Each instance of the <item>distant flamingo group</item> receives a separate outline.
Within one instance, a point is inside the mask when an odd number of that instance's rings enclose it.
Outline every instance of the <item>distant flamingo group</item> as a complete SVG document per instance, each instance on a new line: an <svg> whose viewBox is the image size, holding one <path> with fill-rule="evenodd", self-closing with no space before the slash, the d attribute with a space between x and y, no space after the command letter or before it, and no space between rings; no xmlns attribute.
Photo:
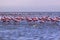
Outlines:
<svg viewBox="0 0 60 40"><path fill-rule="evenodd" d="M6 16L2 16L4 17L0 17L0 20L4 22L10 22L11 20L15 22L19 22L25 20L29 22L30 22L34 21L33 22L37 21L44 22L42 23L50 21L53 22L60 22L60 17L56 17L52 18L48 16L43 16L45 17L41 16L43 17L23 17L19 16L15 17L11 16L12 17Z"/></svg>

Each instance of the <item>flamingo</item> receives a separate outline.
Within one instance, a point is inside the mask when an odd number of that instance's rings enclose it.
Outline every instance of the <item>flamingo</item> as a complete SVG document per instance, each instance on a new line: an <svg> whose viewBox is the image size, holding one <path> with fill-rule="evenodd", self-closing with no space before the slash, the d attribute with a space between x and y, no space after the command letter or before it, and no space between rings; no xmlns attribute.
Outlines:
<svg viewBox="0 0 60 40"><path fill-rule="evenodd" d="M60 20L60 18L56 17L54 19L53 17L53 22L59 22Z"/></svg>
<svg viewBox="0 0 60 40"><path fill-rule="evenodd" d="M5 16L0 19L4 22L6 22L6 17Z"/></svg>
<svg viewBox="0 0 60 40"><path fill-rule="evenodd" d="M8 23L11 19L10 17L9 17L7 17L5 18Z"/></svg>
<svg viewBox="0 0 60 40"><path fill-rule="evenodd" d="M47 18L48 17L43 17L39 19L42 23L46 22Z"/></svg>
<svg viewBox="0 0 60 40"><path fill-rule="evenodd" d="M0 20L1 22L1 18L2 18L0 15Z"/></svg>
<svg viewBox="0 0 60 40"><path fill-rule="evenodd" d="M14 20L13 21L17 22L21 21L21 18L20 17L16 17L12 19Z"/></svg>
<svg viewBox="0 0 60 40"><path fill-rule="evenodd" d="M56 17L57 21L60 21L60 18L58 17Z"/></svg>
<svg viewBox="0 0 60 40"><path fill-rule="evenodd" d="M52 20L49 16L49 18L47 18L47 21L51 21Z"/></svg>
<svg viewBox="0 0 60 40"><path fill-rule="evenodd" d="M56 17L54 18L50 18L51 20L51 22L57 22L58 20Z"/></svg>
<svg viewBox="0 0 60 40"><path fill-rule="evenodd" d="M22 21L23 19L24 21L24 17L20 17Z"/></svg>
<svg viewBox="0 0 60 40"><path fill-rule="evenodd" d="M35 22L36 21L38 21L38 17L35 17L31 19Z"/></svg>
<svg viewBox="0 0 60 40"><path fill-rule="evenodd" d="M33 21L32 20L32 18L28 17L26 17L26 20L29 22Z"/></svg>

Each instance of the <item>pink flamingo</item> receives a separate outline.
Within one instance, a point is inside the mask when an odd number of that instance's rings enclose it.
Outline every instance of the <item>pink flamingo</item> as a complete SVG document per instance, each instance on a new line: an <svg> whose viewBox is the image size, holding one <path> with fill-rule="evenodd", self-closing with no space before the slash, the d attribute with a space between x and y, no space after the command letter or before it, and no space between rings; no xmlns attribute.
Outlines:
<svg viewBox="0 0 60 40"><path fill-rule="evenodd" d="M6 19L6 16L5 16L0 19L4 22L8 21Z"/></svg>
<svg viewBox="0 0 60 40"><path fill-rule="evenodd" d="M50 18L51 20L51 22L57 22L58 20L56 17L54 18Z"/></svg>
<svg viewBox="0 0 60 40"><path fill-rule="evenodd" d="M36 21L38 21L38 17L35 17L31 19L35 22Z"/></svg>
<svg viewBox="0 0 60 40"><path fill-rule="evenodd" d="M52 19L54 23L55 22L59 22L60 20L60 18L56 17Z"/></svg>
<svg viewBox="0 0 60 40"><path fill-rule="evenodd" d="M22 21L20 20L23 18L18 17L12 19L16 22Z"/></svg>
<svg viewBox="0 0 60 40"><path fill-rule="evenodd" d="M60 17L56 17L57 21L60 21Z"/></svg>
<svg viewBox="0 0 60 40"><path fill-rule="evenodd" d="M32 18L28 17L26 17L26 20L29 22L33 21L32 20Z"/></svg>
<svg viewBox="0 0 60 40"><path fill-rule="evenodd" d="M41 18L38 19L43 23L46 22L48 17L43 17Z"/></svg>

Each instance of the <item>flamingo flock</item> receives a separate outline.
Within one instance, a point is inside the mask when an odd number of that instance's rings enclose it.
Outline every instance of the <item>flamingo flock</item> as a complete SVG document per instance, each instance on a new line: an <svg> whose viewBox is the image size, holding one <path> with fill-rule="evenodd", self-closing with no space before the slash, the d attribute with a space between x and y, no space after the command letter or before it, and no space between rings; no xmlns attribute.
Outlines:
<svg viewBox="0 0 60 40"><path fill-rule="evenodd" d="M33 22L31 21L35 22L38 21L42 22L42 23L51 21L52 22L60 22L60 17L56 17L52 18L48 16L40 17L23 17L19 16L15 17L11 16L12 17L6 16L2 16L4 17L0 17L0 21L6 22L10 22L11 20L15 22L19 22L25 20L29 22Z"/></svg>

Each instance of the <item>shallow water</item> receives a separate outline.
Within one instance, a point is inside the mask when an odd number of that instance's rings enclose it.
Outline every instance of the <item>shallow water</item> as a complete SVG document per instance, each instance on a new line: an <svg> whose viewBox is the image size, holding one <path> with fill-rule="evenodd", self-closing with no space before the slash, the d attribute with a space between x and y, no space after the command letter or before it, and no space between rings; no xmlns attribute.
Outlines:
<svg viewBox="0 0 60 40"><path fill-rule="evenodd" d="M60 25L54 24L55 25L49 24L42 23L44 24L40 24L36 26L27 24L28 25L0 25L0 40L60 40Z"/></svg>
<svg viewBox="0 0 60 40"><path fill-rule="evenodd" d="M49 23L47 22L47 23L39 23L38 22L35 24L34 23L22 22L22 23L20 23L19 25L4 25L0 23L0 40L60 40L60 22L59 23ZM49 15L51 15L51 17L53 17L50 13ZM57 13L54 14L56 16L55 14L57 14ZM60 13L58 13L59 15ZM37 15L35 15L36 17ZM47 15L45 14L45 15ZM42 13L43 14L43 13ZM57 15L58 16L58 15ZM60 15L59 16L60 16Z"/></svg>

